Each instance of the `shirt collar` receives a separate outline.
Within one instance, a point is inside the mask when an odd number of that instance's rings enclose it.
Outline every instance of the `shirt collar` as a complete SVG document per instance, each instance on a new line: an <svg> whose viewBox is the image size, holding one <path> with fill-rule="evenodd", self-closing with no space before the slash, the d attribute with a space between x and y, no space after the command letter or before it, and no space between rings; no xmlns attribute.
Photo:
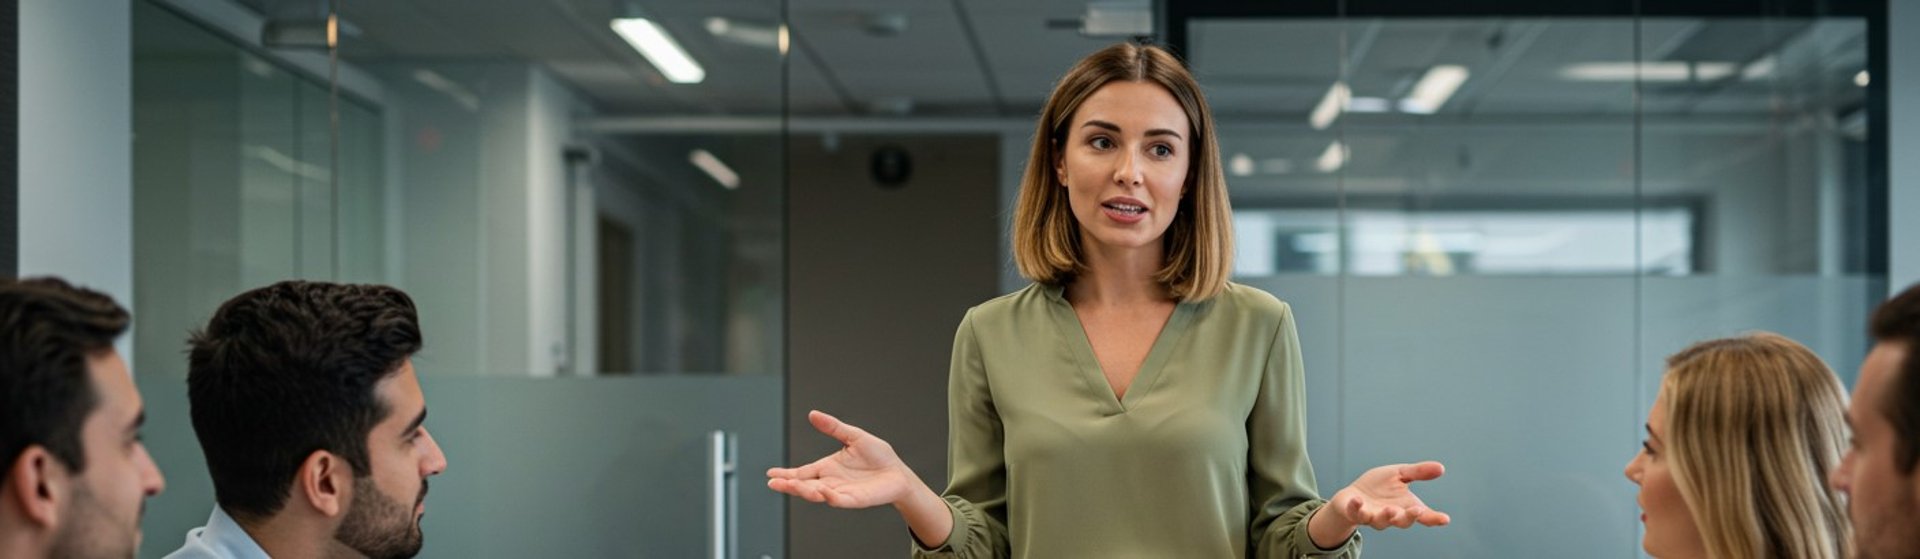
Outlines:
<svg viewBox="0 0 1920 559"><path fill-rule="evenodd" d="M200 532L199 537L202 543L217 552L220 556L235 559L271 559L268 555L238 523L221 508L216 505L204 529Z"/></svg>

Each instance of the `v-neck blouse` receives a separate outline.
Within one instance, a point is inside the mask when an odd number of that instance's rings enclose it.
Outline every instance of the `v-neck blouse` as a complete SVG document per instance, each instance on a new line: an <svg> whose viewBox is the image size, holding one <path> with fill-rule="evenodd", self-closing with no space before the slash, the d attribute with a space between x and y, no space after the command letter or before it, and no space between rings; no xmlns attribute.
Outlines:
<svg viewBox="0 0 1920 559"><path fill-rule="evenodd" d="M1204 302L1180 302L1161 331L1124 399L1114 397L1075 313L1057 286L1034 285L969 309L956 334L949 383L949 485L944 495L955 524L946 544L932 551L913 544L915 557L1019 558L1132 557L1358 557L1360 545L1357 535L1335 550L1320 550L1309 538L1306 519L1321 505L1305 446L1303 365L1290 307L1262 290L1231 283L1221 294Z"/></svg>

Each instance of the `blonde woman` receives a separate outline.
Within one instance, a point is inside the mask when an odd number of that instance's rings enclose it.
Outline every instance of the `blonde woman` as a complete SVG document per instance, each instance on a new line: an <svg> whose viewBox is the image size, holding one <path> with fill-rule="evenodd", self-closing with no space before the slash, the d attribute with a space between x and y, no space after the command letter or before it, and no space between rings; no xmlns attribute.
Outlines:
<svg viewBox="0 0 1920 559"><path fill-rule="evenodd" d="M1449 519L1410 493L1408 483L1440 477L1442 465L1432 462L1374 468L1328 501L1320 501L1305 448L1303 366L1289 306L1263 291L1228 282L1232 252L1230 210L1211 116L1197 83L1179 61L1159 48L1120 43L1082 59L1056 86L1039 120L1014 217L1014 251L1019 268L1033 285L970 309L957 331L949 383L950 477L944 497L935 493L876 436L816 411L808 416L814 427L843 443L844 449L803 467L768 471L770 489L844 509L893 505L911 529L916 557L1357 557L1357 525L1385 528L1446 524Z"/></svg>
<svg viewBox="0 0 1920 559"><path fill-rule="evenodd" d="M1647 439L1624 473L1637 486L1645 525L1644 550L1658 559L1844 559L1851 556L1851 532L1843 500L1824 482L1837 465L1847 445L1844 389L1829 368L1808 348L1777 334L1760 333L1698 343L1668 358L1669 367L1646 423Z"/></svg>

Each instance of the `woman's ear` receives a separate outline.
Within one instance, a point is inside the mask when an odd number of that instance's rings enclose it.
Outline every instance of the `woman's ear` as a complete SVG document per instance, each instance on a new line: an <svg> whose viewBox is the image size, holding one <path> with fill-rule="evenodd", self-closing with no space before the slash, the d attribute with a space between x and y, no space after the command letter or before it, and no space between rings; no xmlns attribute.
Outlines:
<svg viewBox="0 0 1920 559"><path fill-rule="evenodd" d="M315 511L325 516L335 517L345 513L353 474L347 463L339 456L324 450L316 450L302 463L295 477L294 484L299 493L294 496L303 501Z"/></svg>
<svg viewBox="0 0 1920 559"><path fill-rule="evenodd" d="M1060 187L1065 188L1067 185L1066 179L1067 179L1066 169L1064 165L1064 155L1063 150L1058 149L1059 145L1056 142L1056 148L1053 153L1052 162L1055 177Z"/></svg>

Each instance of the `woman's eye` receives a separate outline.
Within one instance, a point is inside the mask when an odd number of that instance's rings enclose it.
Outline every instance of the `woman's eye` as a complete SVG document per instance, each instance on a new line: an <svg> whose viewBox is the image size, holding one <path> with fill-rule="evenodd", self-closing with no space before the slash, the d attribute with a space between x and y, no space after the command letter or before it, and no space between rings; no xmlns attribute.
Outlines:
<svg viewBox="0 0 1920 559"><path fill-rule="evenodd" d="M1090 142L1091 145L1097 149L1107 149L1112 147L1112 142L1110 139L1103 137L1095 137Z"/></svg>
<svg viewBox="0 0 1920 559"><path fill-rule="evenodd" d="M1163 145L1157 145L1152 148L1152 154L1158 157L1168 157L1172 155L1172 150L1170 147Z"/></svg>
<svg viewBox="0 0 1920 559"><path fill-rule="evenodd" d="M1657 454L1651 447L1649 442L1643 441L1642 445L1644 452L1650 456Z"/></svg>

